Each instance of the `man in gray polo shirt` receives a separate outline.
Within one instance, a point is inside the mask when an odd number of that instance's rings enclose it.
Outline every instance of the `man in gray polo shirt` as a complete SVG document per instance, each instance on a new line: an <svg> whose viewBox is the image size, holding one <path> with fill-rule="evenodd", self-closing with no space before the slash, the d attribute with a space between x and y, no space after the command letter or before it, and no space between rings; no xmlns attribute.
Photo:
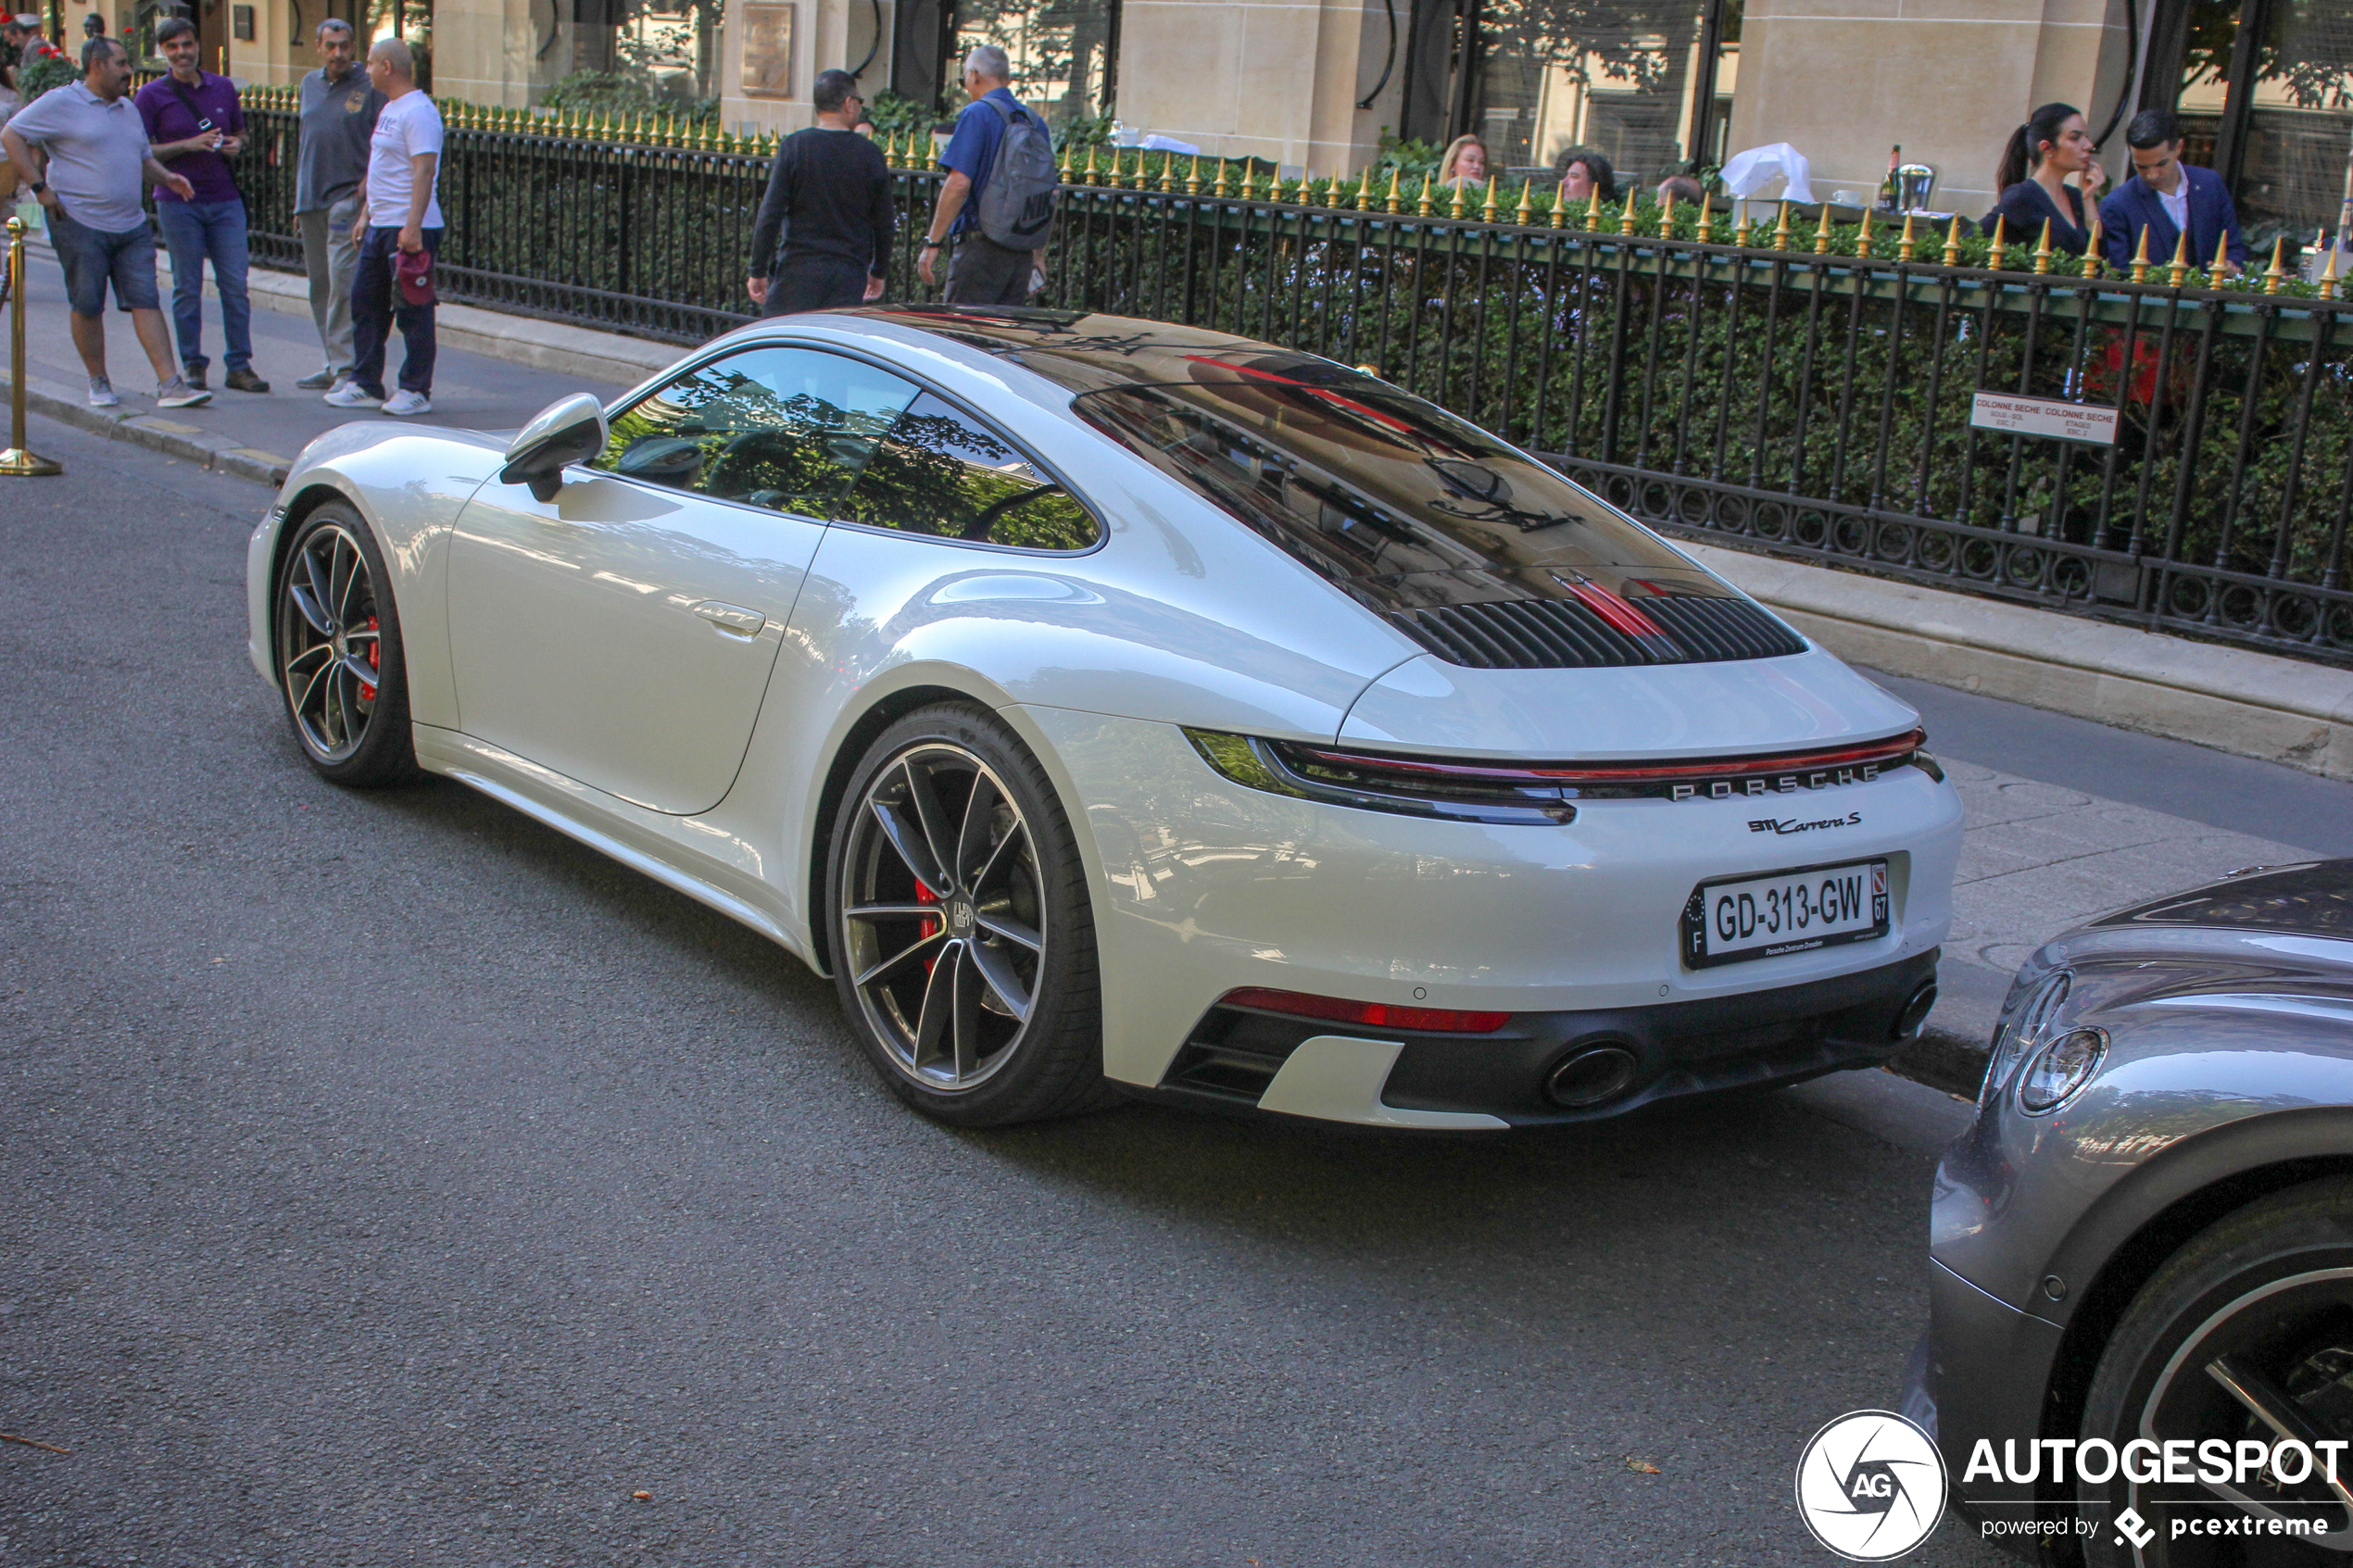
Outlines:
<svg viewBox="0 0 2353 1568"><path fill-rule="evenodd" d="M303 242L311 310L326 358L321 370L295 383L307 390L330 389L349 377L355 358L351 295L359 249L351 237L364 197L363 186L372 133L385 97L355 63L354 28L345 20L330 17L319 25L315 43L321 68L308 74L299 84L301 129L295 210Z"/></svg>
<svg viewBox="0 0 2353 1568"><path fill-rule="evenodd" d="M185 200L194 198L192 185L154 159L141 116L128 95L132 69L127 53L118 40L100 34L82 47L83 79L54 89L12 116L0 132L0 144L46 213L51 243L66 272L72 339L90 378L89 403L102 408L120 405L107 377L103 311L109 283L118 307L132 314L134 331L157 376L157 407L180 408L206 402L210 394L189 389L174 363L157 295L154 240L140 203L146 184L165 186Z"/></svg>

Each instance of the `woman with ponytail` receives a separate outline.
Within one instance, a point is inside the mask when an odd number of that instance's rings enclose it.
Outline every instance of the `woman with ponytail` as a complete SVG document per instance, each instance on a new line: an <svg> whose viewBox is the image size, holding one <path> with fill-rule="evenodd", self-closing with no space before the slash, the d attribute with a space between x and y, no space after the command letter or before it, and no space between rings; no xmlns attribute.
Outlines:
<svg viewBox="0 0 2353 1568"><path fill-rule="evenodd" d="M1982 232L1992 236L1998 218L2003 223L2006 244L2036 246L2047 220L2054 250L2081 257L2088 243L2087 198L2095 198L2106 178L2079 110L2062 102L2041 106L2011 134L1995 177L2002 194L1995 207L1981 221ZM2074 186L2066 182L2071 174L2078 180Z"/></svg>

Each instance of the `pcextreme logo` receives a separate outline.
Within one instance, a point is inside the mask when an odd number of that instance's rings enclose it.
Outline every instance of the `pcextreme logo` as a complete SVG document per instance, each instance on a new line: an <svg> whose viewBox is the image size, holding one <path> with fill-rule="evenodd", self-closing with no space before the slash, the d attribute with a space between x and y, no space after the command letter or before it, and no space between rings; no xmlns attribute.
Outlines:
<svg viewBox="0 0 2353 1568"><path fill-rule="evenodd" d="M1852 1562L1882 1562L1909 1551L1927 1538L1941 1519L1946 1490L1945 1466L1933 1442L1915 1424L1893 1412L1867 1409L1839 1417L1818 1431L1806 1445L1797 1467L1795 1485L1797 1507L1810 1532L1831 1551Z"/></svg>

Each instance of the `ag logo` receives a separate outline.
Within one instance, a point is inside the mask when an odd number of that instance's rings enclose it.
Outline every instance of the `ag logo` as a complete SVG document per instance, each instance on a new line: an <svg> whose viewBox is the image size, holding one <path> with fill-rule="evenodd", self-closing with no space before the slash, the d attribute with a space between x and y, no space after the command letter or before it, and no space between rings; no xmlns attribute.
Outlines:
<svg viewBox="0 0 2353 1568"><path fill-rule="evenodd" d="M1855 1562L1881 1562L1905 1554L1926 1539L1941 1518L1947 1488L1942 1456L1921 1429L1899 1415L1881 1411L1861 1411L1837 1418L1817 1432L1803 1452L1796 1474L1796 1499L1802 1516L1814 1536L1833 1553Z"/></svg>

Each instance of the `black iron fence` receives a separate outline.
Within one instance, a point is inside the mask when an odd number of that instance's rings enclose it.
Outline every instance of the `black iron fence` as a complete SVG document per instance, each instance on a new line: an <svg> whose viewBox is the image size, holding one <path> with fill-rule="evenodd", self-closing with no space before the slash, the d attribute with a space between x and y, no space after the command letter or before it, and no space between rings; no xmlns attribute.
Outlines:
<svg viewBox="0 0 2353 1568"><path fill-rule="evenodd" d="M1366 188L1354 182L1274 182L1244 166L1091 152L1073 166L1043 304L1214 326L1363 364L1538 451L1647 522L1684 535L2339 663L2353 663L2353 599L2345 559L2353 495L2353 341L2332 282L2311 288L2281 271L2221 281L2181 256L2133 270L2145 281L2095 276L2026 235L1999 248L1972 234L1798 224L1724 234L1696 211L1554 209L1548 194ZM452 105L444 181L446 282L455 296L673 341L698 341L747 319L742 280L771 144L688 128L573 124ZM293 117L280 94L248 99L254 135L244 167L260 256L294 260ZM903 220L888 297L925 299L912 264L938 180L926 145L891 147Z"/></svg>

